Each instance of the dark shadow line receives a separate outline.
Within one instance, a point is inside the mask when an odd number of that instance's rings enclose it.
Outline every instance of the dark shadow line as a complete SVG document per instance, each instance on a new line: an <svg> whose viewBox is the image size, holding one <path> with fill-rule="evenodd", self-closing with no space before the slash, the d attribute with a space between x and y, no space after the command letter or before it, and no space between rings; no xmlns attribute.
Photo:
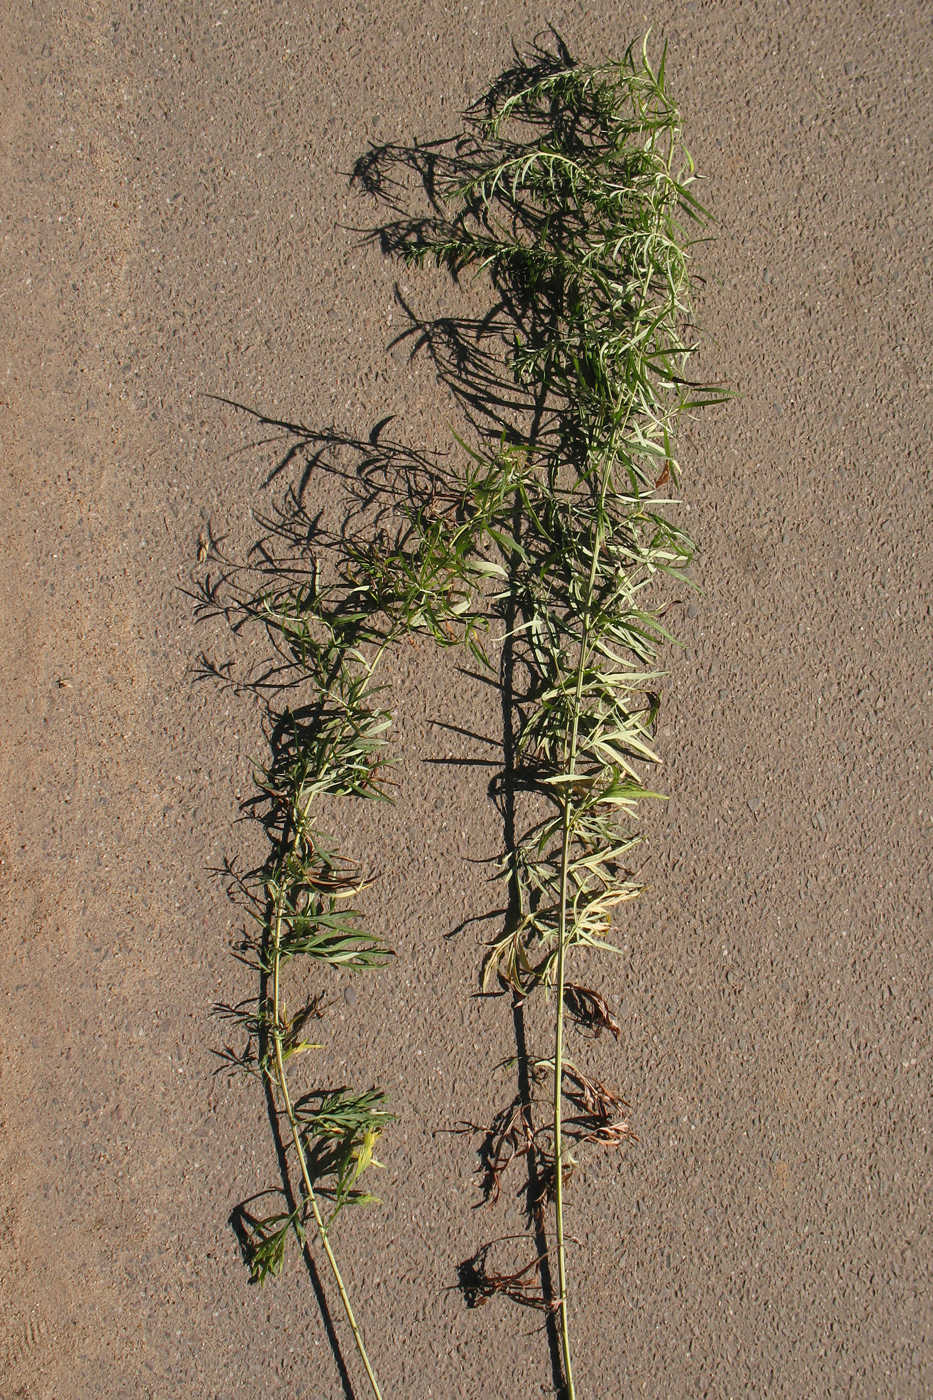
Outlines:
<svg viewBox="0 0 933 1400"><path fill-rule="evenodd" d="M458 725L438 720L430 720L431 726L472 739L495 748L501 747L498 742L486 736Z"/></svg>

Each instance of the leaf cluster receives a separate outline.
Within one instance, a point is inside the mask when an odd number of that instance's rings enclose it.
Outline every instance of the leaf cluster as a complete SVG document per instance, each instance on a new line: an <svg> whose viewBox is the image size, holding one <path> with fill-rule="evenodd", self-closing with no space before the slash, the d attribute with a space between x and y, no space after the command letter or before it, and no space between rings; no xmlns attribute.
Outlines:
<svg viewBox="0 0 933 1400"><path fill-rule="evenodd" d="M383 1108L384 1095L375 1089L359 1094L340 1090L306 1095L295 1103L295 1115L299 1123L309 1166L318 1194L330 1196L332 1204L328 1227L346 1205L376 1203L379 1199L359 1187L360 1178L368 1168L381 1166L374 1156L375 1145L384 1128L395 1117Z"/></svg>
<svg viewBox="0 0 933 1400"><path fill-rule="evenodd" d="M519 996L553 980L565 922L565 947L606 948L613 910L643 888L630 862L641 835L633 824L638 803L659 796L644 778L646 769L661 762L654 743L659 700L657 652L673 639L664 624L657 583L665 577L687 586L692 543L672 517L666 488L679 477L671 436L677 415L722 395L689 379L689 240L685 226L701 222L705 212L693 192L694 166L682 144L679 114L665 87L665 56L653 69L644 50L629 49L622 61L596 68L577 66L559 41L556 52L539 51L535 64L518 64L471 113L469 130L436 187L437 218L396 226L396 245L411 262L435 261L460 276L468 269L490 276L513 330L502 338L503 371L527 397L527 427L518 421L485 464L483 507L469 538L489 579L501 580L498 609L512 618L514 657L530 680L518 706L517 758L551 813L532 823L504 860L503 872L518 896L517 913L486 953L484 986L498 980ZM502 489L490 489L497 470Z"/></svg>

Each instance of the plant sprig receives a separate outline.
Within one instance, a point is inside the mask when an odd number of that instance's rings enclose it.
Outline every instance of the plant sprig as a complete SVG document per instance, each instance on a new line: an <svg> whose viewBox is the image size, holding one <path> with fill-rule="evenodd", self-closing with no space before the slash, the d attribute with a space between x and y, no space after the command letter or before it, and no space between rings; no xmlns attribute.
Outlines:
<svg viewBox="0 0 933 1400"><path fill-rule="evenodd" d="M269 706L272 758L257 780L256 799L271 845L268 859L253 876L239 879L256 924L240 946L240 955L254 966L261 980L257 1000L224 1011L247 1031L252 1046L242 1056L226 1051L226 1063L262 1076L275 1116L284 1126L297 1179L282 1183L290 1209L259 1217L241 1209L251 1278L261 1284L281 1273L290 1236L309 1252L317 1238L325 1254L371 1391L380 1400L382 1393L331 1242L332 1227L345 1207L378 1202L362 1180L378 1163L376 1143L393 1117L380 1090L312 1089L296 1094L291 1078L295 1060L324 1048L310 1037L310 1025L322 1015L320 995L290 1015L286 1005L285 974L296 960L338 973L357 974L380 968L394 953L369 929L356 901L371 881L335 849L316 821L321 799L353 797L379 801L387 798L390 713L384 706L375 673L396 629L380 598L351 579L346 558L341 573L325 587L319 586L316 562L302 559L296 572L272 557L265 542L258 550L263 585L254 591L232 582L221 602L221 587L205 585L202 607L262 623L275 646L277 661L250 689L278 693L302 687L309 700L277 711Z"/></svg>
<svg viewBox="0 0 933 1400"><path fill-rule="evenodd" d="M385 527L344 530L329 542L333 577L321 584L318 559L280 560L268 539L256 549L263 586L255 590L238 584L235 567L223 585L204 582L201 609L263 624L275 647L276 661L249 688L274 694L301 687L307 702L270 713L272 759L257 780L257 805L272 845L268 860L254 877L237 880L254 916L255 928L240 946L240 955L253 964L261 979L258 999L222 1011L247 1031L254 1048L239 1056L228 1049L222 1057L228 1066L260 1074L289 1137L298 1184L284 1183L290 1208L260 1218L241 1210L252 1279L260 1284L282 1272L289 1237L308 1250L316 1236L325 1252L371 1391L382 1396L331 1242L331 1228L345 1207L378 1202L361 1179L380 1164L374 1154L381 1134L392 1118L381 1091L313 1090L296 1095L291 1078L294 1058L322 1048L308 1038L310 1022L320 1015L320 997L289 1015L285 994L285 975L295 959L350 975L379 968L394 952L370 930L356 901L371 880L336 851L315 820L321 799L352 797L386 801L391 783L388 735L392 720L377 675L383 659L398 638L418 631L444 646L465 643L488 665L480 638L488 619L472 607L478 586L495 570L478 554L478 543L500 509L504 486L500 466L475 457L454 491L436 467L388 444L377 456L386 475L373 489ZM292 497L284 514L268 524L272 540L307 543L310 531L300 503ZM333 432L323 435L330 449L351 441ZM423 500L411 488L415 479L428 489ZM219 670L205 661L205 673L216 677Z"/></svg>
<svg viewBox="0 0 933 1400"><path fill-rule="evenodd" d="M357 872L332 854L311 820L314 801L324 794L382 798L381 773L389 716L371 704L372 678L378 658L367 659L356 644L350 646L316 599L303 598L296 609L266 608L266 623L288 641L306 674L318 683L317 702L311 721L288 714L278 731L285 736L260 785L270 805L266 822L279 847L264 876L266 902L257 955L265 989L262 1070L287 1123L299 1170L299 1204L286 1221L265 1221L253 1248L252 1273L260 1281L281 1269L284 1247L283 1234L290 1225L303 1248L309 1216L325 1253L373 1396L382 1396L331 1242L330 1231L340 1211L348 1205L369 1203L377 1199L357 1186L362 1175L375 1161L372 1149L391 1115L381 1107L384 1097L376 1090L358 1096L338 1092L294 1099L286 1067L293 1056L313 1047L301 1037L306 1016L290 1019L284 1005L283 976L286 964L299 957L338 970L354 972L379 967L392 952L363 925L361 913L348 904L364 883ZM332 1202L326 1218L320 1202L326 1194Z"/></svg>

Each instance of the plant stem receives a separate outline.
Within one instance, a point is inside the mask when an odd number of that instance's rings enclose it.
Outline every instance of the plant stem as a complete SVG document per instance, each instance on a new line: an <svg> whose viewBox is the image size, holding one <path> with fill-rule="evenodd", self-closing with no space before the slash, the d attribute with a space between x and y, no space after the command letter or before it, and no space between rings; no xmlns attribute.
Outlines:
<svg viewBox="0 0 933 1400"><path fill-rule="evenodd" d="M651 745L659 699L653 662L668 633L638 595L662 572L679 578L692 550L684 533L658 511L671 503L656 493L677 474L669 433L680 410L718 401L719 394L686 378L689 276L680 219L706 216L688 190L694 166L679 144L680 119L664 88L665 52L656 71L630 47L621 63L580 69L559 40L556 54L540 48L502 77L471 110L469 131L448 163L450 214L435 199L435 166L424 180L436 217L396 221L383 230L413 263L431 257L458 278L467 267L489 268L498 301L487 319L425 323L427 342L444 325L440 370L473 415L480 404L502 431L500 452L493 458L467 450L476 464L513 462L511 415L532 410L530 431L522 431L523 474L483 496L484 516L468 508L482 478L468 471L463 496L474 539L436 537L460 559L465 546L478 548L477 576L501 580L508 639L502 667L527 667L529 682L519 702L507 669L499 675L514 716L506 735L529 760L528 782L557 803L516 837L515 807L505 804L509 893L504 930L483 960L483 990L495 975L519 1005L536 984L557 992L551 1057L555 1282L539 1250L540 1305L547 1306L554 1378L564 1400L576 1400L570 1337L563 1196L574 1142L620 1144L631 1134L620 1098L564 1061L565 1019L585 1020L574 997L593 998L595 1028L621 1033L598 993L572 985L570 951L612 948L605 940L614 907L642 891L619 858L642 838L627 827L639 800L655 797L642 779L641 764L661 762ZM536 1137L522 1117L532 1148L511 1135L514 1116L492 1133L491 1195L509 1158L533 1149ZM499 376L480 341L502 335L509 375ZM491 1274L483 1290L528 1299L509 1276ZM517 771L509 748L502 774L514 796ZM404 160L424 174L420 155ZM544 1229L534 1197L534 1229Z"/></svg>
<svg viewBox="0 0 933 1400"><path fill-rule="evenodd" d="M563 804L560 873L559 939L556 978L557 999L554 1052L554 1118L555 1206L561 1346L561 1351L566 1383L566 1400L575 1400L576 1392L573 1378L569 1334L566 1279L566 1258L563 1215L563 1150L562 1125L563 1033L566 953L568 943L567 902L572 820L572 797L568 795ZM608 454L603 471L597 507L597 525L585 598L585 606L576 679L572 724L566 759L565 772L575 773L583 679L587 657L593 595L601 546L606 495L611 475L612 456Z"/></svg>
<svg viewBox="0 0 933 1400"><path fill-rule="evenodd" d="M570 844L570 799L564 803L561 867L559 938L557 969L557 1004L554 1057L554 1137L556 1238L557 1242L561 1353L566 1385L566 1400L575 1400L575 1390L573 1378L569 1336L563 1210L562 1078L563 1070L563 1004L565 979L567 870Z"/></svg>

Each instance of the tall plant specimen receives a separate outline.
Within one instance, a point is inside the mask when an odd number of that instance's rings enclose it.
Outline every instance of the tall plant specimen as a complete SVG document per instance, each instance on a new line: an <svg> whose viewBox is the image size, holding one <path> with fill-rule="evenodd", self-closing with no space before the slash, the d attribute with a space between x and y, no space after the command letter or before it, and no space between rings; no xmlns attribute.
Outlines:
<svg viewBox="0 0 933 1400"><path fill-rule="evenodd" d="M467 521L482 575L496 581L495 608L504 619L513 672L519 664L529 681L515 702L520 785L548 803L546 814L533 816L506 856L514 914L486 954L484 982L500 981L520 1000L539 987L553 990L555 1011L551 1053L532 1060L530 1077L550 1075L552 1124L530 1134L554 1213L558 1324L566 1397L575 1400L565 1234L565 1189L573 1142L620 1143L629 1132L621 1100L567 1060L564 1013L585 1011L614 1027L602 1000L570 978L571 959L582 951L607 949L612 912L642 889L628 862L641 838L633 822L638 803L651 796L644 767L660 762L653 739L659 702L656 652L670 637L661 620L667 601L656 587L661 577L684 581L693 546L667 512L679 474L671 437L679 413L724 397L689 381L689 242L683 228L706 214L692 192L693 165L681 142L680 117L666 90L665 53L653 69L645 44L602 68L579 66L559 39L505 73L468 115L468 129L453 150L380 148L362 162L357 174L374 189L394 159L429 174L435 217L399 221L380 230L383 244L416 264L431 259L459 277L467 268L487 273L497 293L497 307L457 344L457 369L447 375L478 418L484 412L499 424L496 443L475 448L458 511L460 539ZM425 514L419 523L442 540L453 537L449 517ZM497 494L501 508L480 523L473 499L480 487L484 503ZM527 1299L527 1271L521 1270L510 1282ZM497 370L488 341L496 341L503 357Z"/></svg>

